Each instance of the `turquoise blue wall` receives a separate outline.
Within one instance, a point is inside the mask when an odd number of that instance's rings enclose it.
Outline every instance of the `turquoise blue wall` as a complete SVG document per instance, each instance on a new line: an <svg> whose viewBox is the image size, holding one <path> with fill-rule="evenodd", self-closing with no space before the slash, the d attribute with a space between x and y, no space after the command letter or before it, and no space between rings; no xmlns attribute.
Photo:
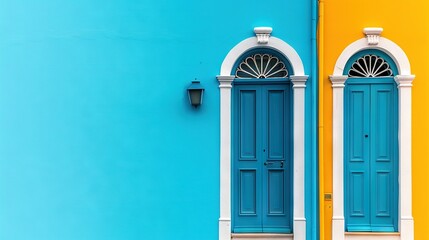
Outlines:
<svg viewBox="0 0 429 240"><path fill-rule="evenodd" d="M216 78L223 59L230 49L243 39L253 36L253 26L270 26L274 28L273 35L282 39L295 48L303 60L307 73L311 75L311 1L273 0L263 1L234 1L116 0L78 0L70 1L48 0L33 1L17 0L1 0L0 5L0 239L26 240L111 239L217 239L219 210L219 93ZM188 104L185 89L194 78L198 78L207 89L203 107L195 110ZM314 189L309 188L307 195L307 209L310 237L316 237L311 226L315 226L312 196ZM307 153L307 163L314 161L311 149ZM314 170L314 165L307 168L307 177ZM311 78L306 93L312 92ZM314 117L310 108L306 114ZM306 130L311 131L310 121Z"/></svg>

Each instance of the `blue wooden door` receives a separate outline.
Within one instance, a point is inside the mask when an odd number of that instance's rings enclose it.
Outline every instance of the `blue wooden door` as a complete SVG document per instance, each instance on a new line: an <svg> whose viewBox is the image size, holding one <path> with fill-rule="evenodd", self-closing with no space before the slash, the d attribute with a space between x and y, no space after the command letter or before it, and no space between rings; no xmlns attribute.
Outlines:
<svg viewBox="0 0 429 240"><path fill-rule="evenodd" d="M397 231L398 172L397 149L397 103L394 84L350 84L346 87L345 110L345 176L345 205L346 231Z"/></svg>
<svg viewBox="0 0 429 240"><path fill-rule="evenodd" d="M236 85L234 92L234 134L233 165L232 171L233 179L232 185L233 193L233 232L281 232L288 233L292 231L291 224L292 209L291 204L292 188L291 167L291 97L289 84L274 84L272 85Z"/></svg>

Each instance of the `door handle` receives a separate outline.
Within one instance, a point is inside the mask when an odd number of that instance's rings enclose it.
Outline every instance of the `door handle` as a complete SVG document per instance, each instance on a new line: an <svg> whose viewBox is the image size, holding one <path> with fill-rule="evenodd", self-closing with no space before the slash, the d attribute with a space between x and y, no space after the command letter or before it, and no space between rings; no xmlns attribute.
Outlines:
<svg viewBox="0 0 429 240"><path fill-rule="evenodd" d="M271 166L277 163L279 163L281 169L282 168L284 167L284 161L267 161L263 163L265 164L263 165L267 166Z"/></svg>

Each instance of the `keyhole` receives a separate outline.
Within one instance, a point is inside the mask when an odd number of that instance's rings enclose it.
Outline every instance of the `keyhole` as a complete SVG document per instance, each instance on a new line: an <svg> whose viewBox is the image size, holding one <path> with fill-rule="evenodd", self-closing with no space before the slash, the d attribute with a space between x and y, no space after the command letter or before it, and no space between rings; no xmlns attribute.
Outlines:
<svg viewBox="0 0 429 240"><path fill-rule="evenodd" d="M368 134L365 134L365 137L368 138Z"/></svg>
<svg viewBox="0 0 429 240"><path fill-rule="evenodd" d="M265 152L265 149L263 149L263 152Z"/></svg>

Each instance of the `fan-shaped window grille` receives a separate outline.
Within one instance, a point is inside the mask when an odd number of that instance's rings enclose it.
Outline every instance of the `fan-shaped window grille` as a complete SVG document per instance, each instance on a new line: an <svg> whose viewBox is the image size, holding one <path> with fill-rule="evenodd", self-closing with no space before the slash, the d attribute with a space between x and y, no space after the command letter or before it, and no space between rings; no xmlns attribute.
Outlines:
<svg viewBox="0 0 429 240"><path fill-rule="evenodd" d="M376 55L369 54L362 57L356 60L352 65L348 73L348 77L388 77L393 76L393 72L389 64L382 58Z"/></svg>
<svg viewBox="0 0 429 240"><path fill-rule="evenodd" d="M288 77L288 72L286 68L285 63L278 58L270 54L255 54L245 58L240 64L239 64L235 74L236 78L280 78L284 78Z"/></svg>

